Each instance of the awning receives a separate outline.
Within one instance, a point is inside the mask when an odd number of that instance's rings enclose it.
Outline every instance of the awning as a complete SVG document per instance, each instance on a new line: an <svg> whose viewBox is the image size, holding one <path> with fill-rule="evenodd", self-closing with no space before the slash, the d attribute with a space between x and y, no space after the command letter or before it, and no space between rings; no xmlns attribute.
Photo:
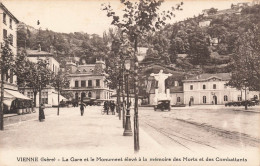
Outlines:
<svg viewBox="0 0 260 166"><path fill-rule="evenodd" d="M17 91L14 91L5 89L4 91L8 93L5 93L10 96L11 94L12 98L15 98L27 100L32 100L26 96L22 94Z"/></svg>
<svg viewBox="0 0 260 166"><path fill-rule="evenodd" d="M14 99L5 99L7 100L3 100L3 103L8 106L10 107L13 100Z"/></svg>
<svg viewBox="0 0 260 166"><path fill-rule="evenodd" d="M58 94L54 93L52 93L53 97L52 95L52 105L57 106L58 104ZM61 95L59 95L59 102L63 100L63 101L67 101L67 99Z"/></svg>

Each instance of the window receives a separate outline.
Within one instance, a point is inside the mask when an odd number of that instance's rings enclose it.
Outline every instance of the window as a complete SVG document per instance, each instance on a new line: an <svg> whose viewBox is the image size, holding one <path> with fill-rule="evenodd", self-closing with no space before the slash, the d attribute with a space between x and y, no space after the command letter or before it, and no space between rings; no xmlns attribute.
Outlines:
<svg viewBox="0 0 260 166"><path fill-rule="evenodd" d="M206 85L203 85L203 89L206 89Z"/></svg>
<svg viewBox="0 0 260 166"><path fill-rule="evenodd" d="M6 13L3 13L3 23L7 24L6 23Z"/></svg>
<svg viewBox="0 0 260 166"><path fill-rule="evenodd" d="M203 103L206 103L206 96L203 96Z"/></svg>
<svg viewBox="0 0 260 166"><path fill-rule="evenodd" d="M11 30L12 28L12 19L10 17L9 23L10 21L10 26L9 26Z"/></svg>
<svg viewBox="0 0 260 166"><path fill-rule="evenodd" d="M100 80L98 78L96 81L96 86L99 87L100 85Z"/></svg>
<svg viewBox="0 0 260 166"><path fill-rule="evenodd" d="M48 104L48 92L42 92L42 98L41 102L44 104Z"/></svg>
<svg viewBox="0 0 260 166"><path fill-rule="evenodd" d="M193 85L190 85L190 90L193 90Z"/></svg>
<svg viewBox="0 0 260 166"><path fill-rule="evenodd" d="M75 81L75 87L79 87L78 81Z"/></svg>
<svg viewBox="0 0 260 166"><path fill-rule="evenodd" d="M53 72L55 72L55 67L53 63Z"/></svg>
<svg viewBox="0 0 260 166"><path fill-rule="evenodd" d="M13 36L14 35L10 34L9 39L10 45L13 45Z"/></svg>
<svg viewBox="0 0 260 166"><path fill-rule="evenodd" d="M5 29L3 29L3 35L4 39L7 39L7 30Z"/></svg>
<svg viewBox="0 0 260 166"><path fill-rule="evenodd" d="M228 96L226 95L224 95L224 101L228 101Z"/></svg>
<svg viewBox="0 0 260 166"><path fill-rule="evenodd" d="M180 102L180 97L177 97L177 102Z"/></svg>
<svg viewBox="0 0 260 166"><path fill-rule="evenodd" d="M78 100L78 96L79 97L77 92L76 94L75 92L75 99Z"/></svg>
<svg viewBox="0 0 260 166"><path fill-rule="evenodd" d="M27 92L27 97L31 99L33 99L34 95L33 92Z"/></svg>
<svg viewBox="0 0 260 166"><path fill-rule="evenodd" d="M97 91L96 94L96 99L100 99L100 91Z"/></svg>
<svg viewBox="0 0 260 166"><path fill-rule="evenodd" d="M10 74L10 83L13 83L13 71L11 69Z"/></svg>
<svg viewBox="0 0 260 166"><path fill-rule="evenodd" d="M213 89L216 89L216 84L213 84Z"/></svg>
<svg viewBox="0 0 260 166"><path fill-rule="evenodd" d="M92 98L90 97L92 97L92 93L90 92L88 93L88 97Z"/></svg>
<svg viewBox="0 0 260 166"><path fill-rule="evenodd" d="M83 80L81 82L81 87L86 87L86 82L87 81Z"/></svg>
<svg viewBox="0 0 260 166"><path fill-rule="evenodd" d="M254 95L254 99L258 99L258 96L256 95Z"/></svg>
<svg viewBox="0 0 260 166"><path fill-rule="evenodd" d="M88 87L92 87L92 80L88 80Z"/></svg>
<svg viewBox="0 0 260 166"><path fill-rule="evenodd" d="M240 96L238 96L238 101L242 101L242 97Z"/></svg>

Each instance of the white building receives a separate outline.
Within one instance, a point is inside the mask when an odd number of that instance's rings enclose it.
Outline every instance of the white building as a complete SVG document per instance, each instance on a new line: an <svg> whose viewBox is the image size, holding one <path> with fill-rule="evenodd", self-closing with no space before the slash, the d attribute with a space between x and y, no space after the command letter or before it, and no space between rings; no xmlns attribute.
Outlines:
<svg viewBox="0 0 260 166"><path fill-rule="evenodd" d="M9 45L14 55L14 58L16 58L17 52L17 27L19 22L15 16L0 2L0 41L2 45L4 41L4 39L8 38L10 42ZM19 92L18 91L17 82L17 78L12 71L9 70L8 73L9 77L5 77L3 84L4 82L4 102L3 100L4 106L4 112L7 113L16 113L18 108L19 107L17 107L13 105L18 105L18 99L20 100L19 102L25 100L31 100ZM1 55L0 53L0 57L1 59ZM1 72L0 75L1 77Z"/></svg>
<svg viewBox="0 0 260 166"><path fill-rule="evenodd" d="M53 54L49 52L42 51L40 45L38 49L39 50L26 50L27 52L27 56L28 60L32 62L37 63L39 59L46 60L47 60L48 64L48 68L56 74L57 74L60 69L60 67L59 62L55 59ZM41 102L47 107L57 106L59 102L58 101L58 93L59 92L55 91L55 88L51 86L47 86L46 88L42 89L41 94L42 92L42 98ZM19 89L23 90L24 95L25 95L30 98L33 99L34 95L33 91L31 88L27 87L26 88L22 87ZM38 108L39 104L39 93L37 93L36 100L36 105ZM60 101L65 98L61 96L60 97Z"/></svg>
<svg viewBox="0 0 260 166"><path fill-rule="evenodd" d="M212 20L203 20L205 21L200 21L199 24L200 27L208 27L210 25L211 21Z"/></svg>
<svg viewBox="0 0 260 166"><path fill-rule="evenodd" d="M231 79L231 77L230 73L219 73L215 74L203 74L196 76L183 80L184 103L184 104L188 105L191 100L191 104L224 104L231 101L238 101L245 100L245 90L241 91L231 87L225 85ZM247 100L255 97L259 98L259 92L257 91L251 91L247 90L246 98Z"/></svg>

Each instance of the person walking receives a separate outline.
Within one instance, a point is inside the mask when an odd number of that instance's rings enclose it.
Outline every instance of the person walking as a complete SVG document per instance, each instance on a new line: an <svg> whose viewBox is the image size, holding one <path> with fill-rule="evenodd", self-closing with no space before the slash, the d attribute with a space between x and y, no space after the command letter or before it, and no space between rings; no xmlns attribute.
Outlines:
<svg viewBox="0 0 260 166"><path fill-rule="evenodd" d="M110 110L111 108L112 115L115 115L115 105L114 101L111 101L110 106Z"/></svg>
<svg viewBox="0 0 260 166"><path fill-rule="evenodd" d="M108 116L109 110L108 102L106 100L104 103L104 109L107 113Z"/></svg>
<svg viewBox="0 0 260 166"><path fill-rule="evenodd" d="M81 103L80 106L81 116L83 116L84 112L84 107L85 107L84 103Z"/></svg>
<svg viewBox="0 0 260 166"><path fill-rule="evenodd" d="M43 104L40 105L39 114L39 121L42 122L45 120L45 116L44 111L45 108Z"/></svg>

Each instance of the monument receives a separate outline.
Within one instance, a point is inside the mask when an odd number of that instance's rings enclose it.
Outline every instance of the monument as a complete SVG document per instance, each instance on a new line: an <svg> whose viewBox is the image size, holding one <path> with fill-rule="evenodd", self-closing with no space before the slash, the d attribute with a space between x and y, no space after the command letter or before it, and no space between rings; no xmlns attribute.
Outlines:
<svg viewBox="0 0 260 166"><path fill-rule="evenodd" d="M167 74L163 73L163 70L159 70L161 71L157 74L152 73L149 75L154 77L157 82L158 80L158 89L155 89L155 94L154 98L153 103L154 104L156 105L159 99L160 100L170 100L170 90L168 89L167 88L165 92L165 80L170 76L172 76L172 74Z"/></svg>

